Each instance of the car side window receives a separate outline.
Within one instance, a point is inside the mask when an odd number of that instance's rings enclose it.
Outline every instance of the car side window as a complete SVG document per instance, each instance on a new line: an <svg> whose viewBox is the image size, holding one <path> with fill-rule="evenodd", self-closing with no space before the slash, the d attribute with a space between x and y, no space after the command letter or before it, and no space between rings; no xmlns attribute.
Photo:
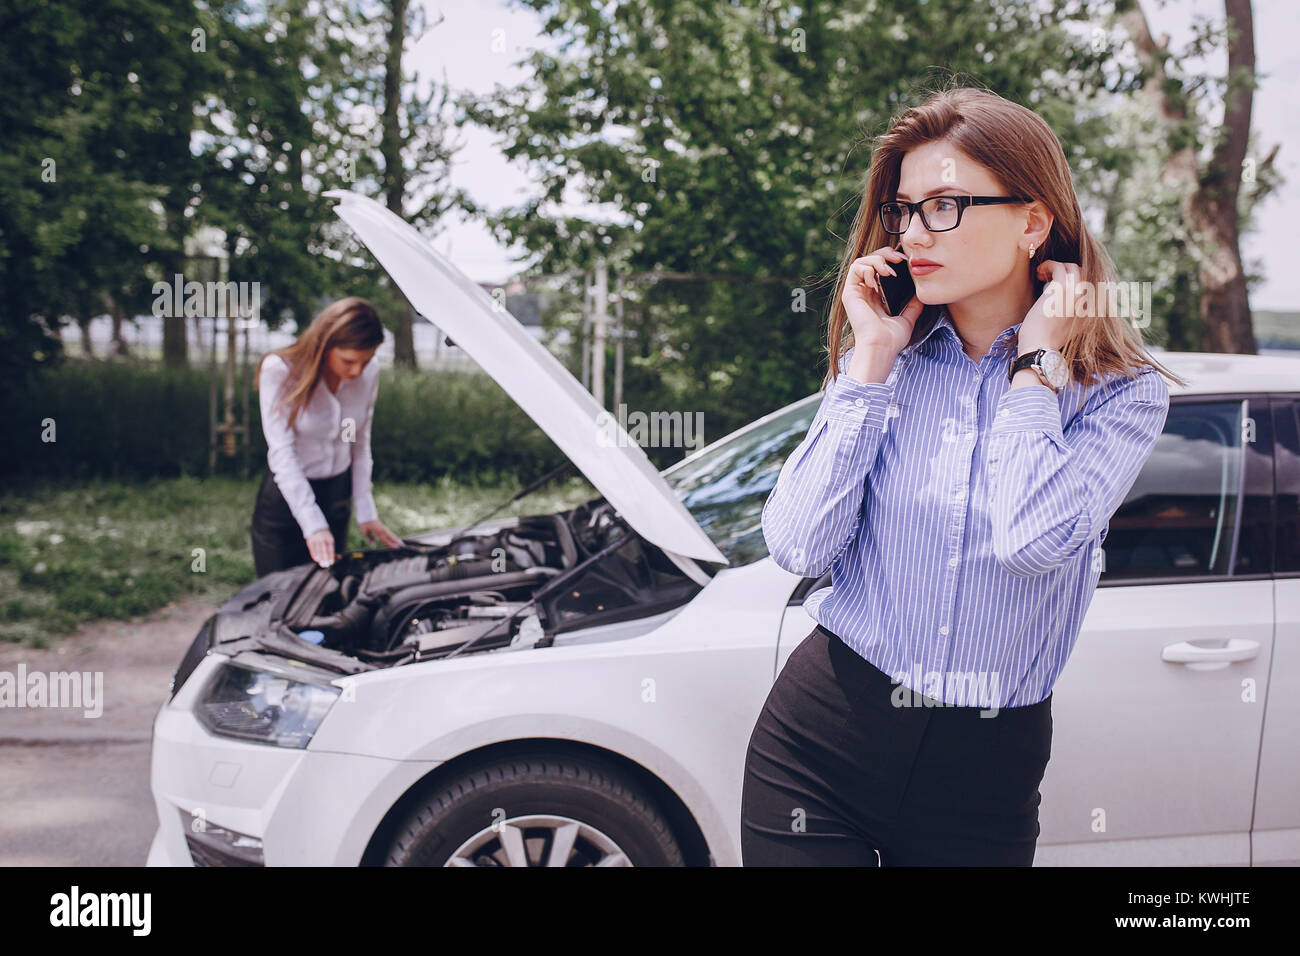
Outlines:
<svg viewBox="0 0 1300 956"><path fill-rule="evenodd" d="M1243 397L1171 403L1164 430L1141 472L1111 521L1103 545L1101 584L1126 579L1209 577L1259 573L1258 564L1267 563L1269 529L1267 517L1272 505L1271 467L1259 468L1251 458L1259 424L1249 417L1250 404ZM1253 487L1248 478L1256 484L1267 476L1268 487Z"/></svg>
<svg viewBox="0 0 1300 956"><path fill-rule="evenodd" d="M1274 419L1276 427L1275 447L1277 487L1277 554L1276 571L1280 574L1300 574L1300 400L1285 398L1275 399L1275 412Z"/></svg>

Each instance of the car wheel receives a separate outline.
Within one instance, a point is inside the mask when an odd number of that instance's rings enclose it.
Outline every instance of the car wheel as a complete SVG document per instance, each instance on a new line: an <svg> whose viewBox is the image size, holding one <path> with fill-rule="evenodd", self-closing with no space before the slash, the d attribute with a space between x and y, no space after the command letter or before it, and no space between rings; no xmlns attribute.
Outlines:
<svg viewBox="0 0 1300 956"><path fill-rule="evenodd" d="M511 757L470 769L452 783L439 788L414 807L399 826L385 863L393 866L684 866L681 851L664 816L645 792L620 771L594 758L553 755Z"/></svg>

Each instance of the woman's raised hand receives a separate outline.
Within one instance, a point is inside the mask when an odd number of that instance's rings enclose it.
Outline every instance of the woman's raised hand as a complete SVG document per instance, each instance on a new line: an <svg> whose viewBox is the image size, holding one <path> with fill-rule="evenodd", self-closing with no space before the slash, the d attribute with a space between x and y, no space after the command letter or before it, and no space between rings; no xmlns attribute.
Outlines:
<svg viewBox="0 0 1300 956"><path fill-rule="evenodd" d="M891 263L906 260L906 255L899 250L887 246L852 261L841 297L854 335L854 344L860 351L868 349L881 351L891 358L899 353L910 340L915 323L924 306L914 295L898 316L890 316L881 294L878 275L897 275Z"/></svg>
<svg viewBox="0 0 1300 956"><path fill-rule="evenodd" d="M1087 285L1081 278L1081 267L1075 263L1065 263L1053 260L1044 260L1036 265L1035 276L1045 283L1042 293L1024 318L1017 337L1019 355L1041 348L1060 350L1079 330L1084 316L1091 314L1083 308L1082 296Z"/></svg>

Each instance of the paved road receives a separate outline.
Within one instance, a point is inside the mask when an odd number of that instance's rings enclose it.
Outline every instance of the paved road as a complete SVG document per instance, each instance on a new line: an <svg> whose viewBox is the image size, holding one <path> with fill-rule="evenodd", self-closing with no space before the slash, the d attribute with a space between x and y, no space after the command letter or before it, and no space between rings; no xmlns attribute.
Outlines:
<svg viewBox="0 0 1300 956"><path fill-rule="evenodd" d="M19 663L25 664L26 674L77 671L103 674L102 716L88 718L82 708L17 708L0 706L0 865L143 866L158 820L148 785L152 719L166 696L172 673L202 622L215 608L191 600L164 609L149 617L131 622L104 622L59 639L56 648L41 650L0 646L0 672L17 675Z"/></svg>

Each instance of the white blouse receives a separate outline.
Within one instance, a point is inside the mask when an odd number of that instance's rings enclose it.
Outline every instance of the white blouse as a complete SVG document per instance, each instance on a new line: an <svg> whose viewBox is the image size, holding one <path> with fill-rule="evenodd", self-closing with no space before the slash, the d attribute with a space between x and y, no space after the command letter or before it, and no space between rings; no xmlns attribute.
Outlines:
<svg viewBox="0 0 1300 956"><path fill-rule="evenodd" d="M357 378L340 382L337 393L332 393L322 379L298 415L292 430L288 425L288 407L278 406L279 393L290 372L286 360L272 353L263 362L258 383L262 425L268 446L268 466L277 485L306 538L316 531L328 529L328 523L316 500L308 479L333 477L351 465L352 494L357 524L378 519L371 486L372 465L370 436L379 375L378 363L372 358Z"/></svg>

